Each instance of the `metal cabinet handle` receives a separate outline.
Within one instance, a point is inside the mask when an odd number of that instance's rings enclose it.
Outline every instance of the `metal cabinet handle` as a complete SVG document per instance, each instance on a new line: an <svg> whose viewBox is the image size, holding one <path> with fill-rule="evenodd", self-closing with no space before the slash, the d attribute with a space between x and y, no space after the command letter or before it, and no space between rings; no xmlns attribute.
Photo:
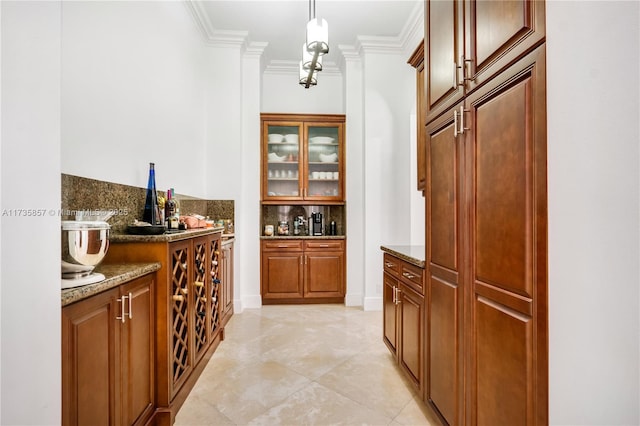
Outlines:
<svg viewBox="0 0 640 426"><path fill-rule="evenodd" d="M128 296L124 295L120 298L116 300L120 303L121 313L120 311L120 316L117 316L116 319L121 321L123 324L125 321L125 302Z"/></svg>
<svg viewBox="0 0 640 426"><path fill-rule="evenodd" d="M458 132L458 125L457 114L457 110L455 110L453 111L454 119L454 138L457 138Z"/></svg>
<svg viewBox="0 0 640 426"><path fill-rule="evenodd" d="M395 264L390 262L386 262L385 265L388 269L389 268L395 267Z"/></svg>
<svg viewBox="0 0 640 426"><path fill-rule="evenodd" d="M129 319L131 319L133 318L132 313L132 294L133 293L129 292L128 297L129 310L128 315Z"/></svg>
<svg viewBox="0 0 640 426"><path fill-rule="evenodd" d="M396 287L394 287L396 286L392 287L392 292L393 290L392 297L392 303L397 304L396 299Z"/></svg>
<svg viewBox="0 0 640 426"><path fill-rule="evenodd" d="M396 301L395 303L396 305L401 303L401 301L399 295L401 292L402 291L398 288L396 288Z"/></svg>
<svg viewBox="0 0 640 426"><path fill-rule="evenodd" d="M464 114L465 112L469 112L469 110L465 110L463 105L461 105L460 108L460 134L465 134L463 133L467 130L470 130L470 128L466 128L464 125Z"/></svg>

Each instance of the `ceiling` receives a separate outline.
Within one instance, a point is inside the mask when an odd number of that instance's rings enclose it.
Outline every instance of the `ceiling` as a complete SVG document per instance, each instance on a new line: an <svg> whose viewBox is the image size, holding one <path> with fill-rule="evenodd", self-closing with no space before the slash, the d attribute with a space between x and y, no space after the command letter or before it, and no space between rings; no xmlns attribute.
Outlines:
<svg viewBox="0 0 640 426"><path fill-rule="evenodd" d="M309 15L309 0L206 0L193 2L199 10L200 20L205 20L208 34L237 32L245 35L250 42L267 42L264 57L268 63L272 61L289 61L296 64L301 58L302 46L305 40L305 30ZM397 39L414 16L422 11L422 0L316 0L316 17L326 19L329 29L329 39L330 51L324 59L325 64L338 63L341 53L338 46L355 46L359 36L391 38Z"/></svg>

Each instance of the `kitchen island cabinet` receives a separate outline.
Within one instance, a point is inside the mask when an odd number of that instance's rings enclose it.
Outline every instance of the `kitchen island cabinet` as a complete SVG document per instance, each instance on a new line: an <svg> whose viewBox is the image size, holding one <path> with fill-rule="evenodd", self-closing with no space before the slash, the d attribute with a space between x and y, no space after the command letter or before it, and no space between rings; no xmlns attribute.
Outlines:
<svg viewBox="0 0 640 426"><path fill-rule="evenodd" d="M145 425L155 412L155 335L154 331L155 319L155 273L148 273L115 287L65 304L71 299L63 297L62 324L62 425ZM65 293L77 297L82 291L92 293L93 289L77 288Z"/></svg>
<svg viewBox="0 0 640 426"><path fill-rule="evenodd" d="M414 387L417 394L422 398L424 393L425 332L424 259L424 247L396 246L381 246L384 252L383 263L383 340Z"/></svg>
<svg viewBox="0 0 640 426"><path fill-rule="evenodd" d="M221 238L222 228L192 230L180 233L151 236L111 235L111 245L104 262L156 261L161 265L157 275L156 296L156 336L157 348L155 361L156 393L157 406L154 422L161 425L173 425L175 416L216 348L224 336L221 318L223 312L221 306Z"/></svg>
<svg viewBox="0 0 640 426"><path fill-rule="evenodd" d="M344 237L323 238L315 237L292 239L276 238L264 238L261 243L261 291L263 304L290 303L344 303L346 266L345 263L345 244Z"/></svg>

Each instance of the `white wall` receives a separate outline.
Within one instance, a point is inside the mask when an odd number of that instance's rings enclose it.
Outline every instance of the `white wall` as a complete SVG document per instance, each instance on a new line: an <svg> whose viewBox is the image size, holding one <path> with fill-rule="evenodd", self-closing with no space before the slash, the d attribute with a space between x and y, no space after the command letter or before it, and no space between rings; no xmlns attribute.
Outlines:
<svg viewBox="0 0 640 426"><path fill-rule="evenodd" d="M639 294L640 224L639 139L639 77L640 49L639 45L640 9L638 2L566 2L552 1L547 4L547 56L549 240L549 407L550 423L559 425L636 425L640 423L639 365L640 361Z"/></svg>
<svg viewBox="0 0 640 426"><path fill-rule="evenodd" d="M60 38L61 6L59 2L4 2L0 3L2 36L1 163L1 242L2 248L1 269L1 325L0 340L2 349L1 368L1 409L0 424L46 425L60 423L61 358L60 353L61 329L60 316L60 219L57 213L60 206ZM45 216L25 216L17 209L34 209Z"/></svg>
<svg viewBox="0 0 640 426"><path fill-rule="evenodd" d="M156 184L160 191L173 186L178 193L204 197L207 189L205 127L207 84L215 67L206 53L206 47L184 5L179 2L62 2L62 172L70 174L146 188L149 161L156 163Z"/></svg>
<svg viewBox="0 0 640 426"><path fill-rule="evenodd" d="M303 113L326 114L344 114L343 105L344 90L343 85L343 78L340 73L327 71L318 72L318 84L307 89L297 83L299 76L297 72L265 72L263 78L261 113Z"/></svg>

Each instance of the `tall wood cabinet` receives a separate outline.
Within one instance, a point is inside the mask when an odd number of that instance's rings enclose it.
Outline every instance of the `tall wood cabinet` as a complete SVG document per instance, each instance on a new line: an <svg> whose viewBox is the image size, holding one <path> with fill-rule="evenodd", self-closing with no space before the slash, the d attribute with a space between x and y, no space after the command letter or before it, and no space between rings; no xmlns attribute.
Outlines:
<svg viewBox="0 0 640 426"><path fill-rule="evenodd" d="M155 332L156 345L155 370L155 382L157 407L154 422L159 425L171 425L177 413L215 349L223 338L223 324L220 320L225 313L220 302L228 298L222 285L221 266L222 259L221 232L207 232L198 230L170 236L146 237L123 236L123 241L113 237L105 262L123 262L152 261L161 263L161 267L157 274Z"/></svg>
<svg viewBox="0 0 640 426"><path fill-rule="evenodd" d="M427 1L425 11L425 94L427 183L426 188L427 325L425 398L447 424L499 424L522 425L544 424L548 422L547 213L546 166L546 100L544 22L544 1L475 2L477 1Z"/></svg>
<svg viewBox="0 0 640 426"><path fill-rule="evenodd" d="M425 88L424 83L425 79L424 66L424 41L423 39L407 62L416 69L416 99L417 121L417 137L416 142L417 156L417 190L423 192L423 197L426 185L426 169L425 156L426 152L425 143L425 133L426 117L424 113L425 109Z"/></svg>
<svg viewBox="0 0 640 426"><path fill-rule="evenodd" d="M152 416L155 408L154 363L155 348L154 327L155 322L154 301L154 273L136 279L120 286L64 307L62 311L62 425L144 425Z"/></svg>

